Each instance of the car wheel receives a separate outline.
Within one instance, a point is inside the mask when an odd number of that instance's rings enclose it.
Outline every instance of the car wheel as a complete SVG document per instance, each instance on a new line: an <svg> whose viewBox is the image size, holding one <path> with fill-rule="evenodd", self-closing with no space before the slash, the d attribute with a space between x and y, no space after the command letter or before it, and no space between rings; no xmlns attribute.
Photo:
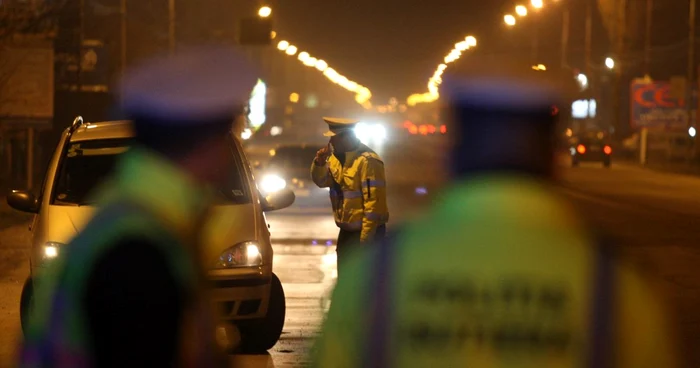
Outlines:
<svg viewBox="0 0 700 368"><path fill-rule="evenodd" d="M272 274L270 293L270 297L267 314L264 318L257 320L241 322L238 327L241 333L241 350L247 353L263 353L272 348L278 341L282 333L285 320L286 306L284 290L278 277L274 274Z"/></svg>
<svg viewBox="0 0 700 368"><path fill-rule="evenodd" d="M578 167L579 165L579 161L575 159L573 160L572 161L572 167Z"/></svg>
<svg viewBox="0 0 700 368"><path fill-rule="evenodd" d="M32 305L33 301L33 282L30 276L25 282L22 290L20 302L20 320L21 324L22 332L26 335L28 327L28 320Z"/></svg>
<svg viewBox="0 0 700 368"><path fill-rule="evenodd" d="M608 159L604 161L603 164L604 167L609 168L611 167L611 160Z"/></svg>

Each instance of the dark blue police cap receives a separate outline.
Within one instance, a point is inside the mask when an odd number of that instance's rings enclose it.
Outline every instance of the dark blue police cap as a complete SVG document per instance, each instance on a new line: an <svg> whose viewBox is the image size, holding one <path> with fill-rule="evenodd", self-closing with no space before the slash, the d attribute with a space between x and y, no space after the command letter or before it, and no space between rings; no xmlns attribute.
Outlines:
<svg viewBox="0 0 700 368"><path fill-rule="evenodd" d="M150 120L162 122L175 126L183 126L235 118L235 114L248 104L252 90L258 79L257 71L244 55L235 49L222 46L202 46L185 49L172 56L153 58L128 71L122 82L120 88L123 112L130 119Z"/></svg>

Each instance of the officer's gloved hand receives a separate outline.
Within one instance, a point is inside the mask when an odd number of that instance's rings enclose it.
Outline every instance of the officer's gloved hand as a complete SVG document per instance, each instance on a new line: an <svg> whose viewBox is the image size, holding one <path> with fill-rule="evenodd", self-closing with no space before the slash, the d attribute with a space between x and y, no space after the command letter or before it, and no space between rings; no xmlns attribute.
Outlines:
<svg viewBox="0 0 700 368"><path fill-rule="evenodd" d="M316 156L315 161L314 161L317 166L321 166L325 165L326 162L332 153L332 151L329 143L326 147L321 148L317 153Z"/></svg>

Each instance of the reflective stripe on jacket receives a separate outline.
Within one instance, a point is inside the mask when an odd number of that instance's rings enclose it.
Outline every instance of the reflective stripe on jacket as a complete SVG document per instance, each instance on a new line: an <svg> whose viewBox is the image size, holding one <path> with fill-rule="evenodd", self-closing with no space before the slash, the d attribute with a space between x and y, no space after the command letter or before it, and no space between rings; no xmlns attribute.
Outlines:
<svg viewBox="0 0 700 368"><path fill-rule="evenodd" d="M312 180L320 187L329 189L335 220L338 227L348 231L361 231L361 242L371 241L377 227L388 222L389 214L386 198L386 180L383 161L377 154L364 144L360 144L357 150L346 153L345 164L341 163L336 156L332 155L325 166L319 166L312 162L311 173Z"/></svg>

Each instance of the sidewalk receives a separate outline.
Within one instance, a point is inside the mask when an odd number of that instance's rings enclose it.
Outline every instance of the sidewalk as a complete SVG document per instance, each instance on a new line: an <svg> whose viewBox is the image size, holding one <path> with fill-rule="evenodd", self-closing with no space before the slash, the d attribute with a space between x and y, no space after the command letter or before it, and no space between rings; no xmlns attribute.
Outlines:
<svg viewBox="0 0 700 368"><path fill-rule="evenodd" d="M10 207L7 203L5 195L0 195L0 230L4 229L21 224L27 223L31 220L32 216L31 214L23 213L15 210Z"/></svg>

